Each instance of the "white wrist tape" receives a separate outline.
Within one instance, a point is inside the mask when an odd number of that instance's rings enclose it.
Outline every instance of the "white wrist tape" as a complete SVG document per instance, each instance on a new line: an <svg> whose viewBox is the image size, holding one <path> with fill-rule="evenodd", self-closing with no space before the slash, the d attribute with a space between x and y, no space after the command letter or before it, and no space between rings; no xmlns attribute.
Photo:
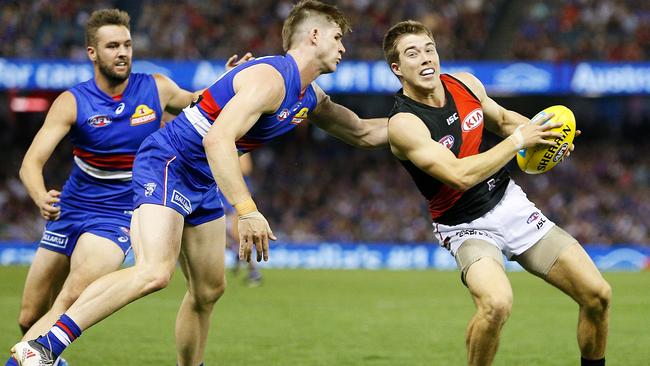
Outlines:
<svg viewBox="0 0 650 366"><path fill-rule="evenodd" d="M524 138L521 129L524 125L519 125L515 130L509 137L510 138L511 138L517 150L519 150L523 148L524 144Z"/></svg>

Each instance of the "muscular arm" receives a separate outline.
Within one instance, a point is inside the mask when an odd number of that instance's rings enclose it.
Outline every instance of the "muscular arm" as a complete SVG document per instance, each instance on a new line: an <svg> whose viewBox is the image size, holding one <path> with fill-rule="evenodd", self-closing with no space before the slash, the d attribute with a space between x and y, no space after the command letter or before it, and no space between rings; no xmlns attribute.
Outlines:
<svg viewBox="0 0 650 366"><path fill-rule="evenodd" d="M166 76L159 74L152 74L155 80L159 95L161 108L166 111L175 115L179 114L182 109L188 106L191 102L197 98L203 90L192 93L179 87L176 83Z"/></svg>
<svg viewBox="0 0 650 366"><path fill-rule="evenodd" d="M41 215L47 219L58 219L59 208L51 206L58 201L59 192L54 190L48 192L45 186L43 175L43 167L59 143L70 130L76 119L76 101L72 93L66 91L57 97L50 109L43 125L34 138L23 160L19 173L20 178L30 196L41 211Z"/></svg>
<svg viewBox="0 0 650 366"><path fill-rule="evenodd" d="M224 195L237 211L239 217L238 226L240 246L239 259L250 261L253 245L257 251L257 261L268 260L269 239L276 239L263 215L259 212L244 181L235 142L245 134L256 122L263 113L271 113L277 110L281 104L285 94L283 77L272 66L265 64L258 64L238 73L233 80L235 95L227 102L205 137L203 143L211 170Z"/></svg>
<svg viewBox="0 0 650 366"><path fill-rule="evenodd" d="M258 64L238 73L234 80L235 95L224 107L203 141L207 157L213 174L224 195L233 206L250 198L250 194L244 182L235 142L240 138L250 129L263 113L272 113L279 107L284 97L284 83L282 77L272 66L264 64Z"/></svg>
<svg viewBox="0 0 650 366"><path fill-rule="evenodd" d="M469 73L463 72L452 75L461 81L470 88L480 101L483 111L485 126L489 131L505 138L511 135L519 125L525 124L531 122L528 118L514 111L508 110L501 106L488 96L482 83L476 77Z"/></svg>
<svg viewBox="0 0 650 366"><path fill-rule="evenodd" d="M403 160L409 160L420 169L454 189L465 191L487 178L510 161L517 150L517 146L510 139L506 139L489 150L483 153L458 159L451 151L432 139L430 132L423 122L413 114L407 113L400 113L390 118L388 129L388 134L391 150L397 157Z"/></svg>
<svg viewBox="0 0 650 366"><path fill-rule="evenodd" d="M554 143L545 139L558 134L546 130L562 125L557 123L548 123L542 126L541 122L528 124L521 128L517 136L511 135L489 150L482 153L458 159L450 150L431 138L431 134L423 121L411 113L398 113L391 118L388 124L388 137L393 154L403 160L407 159L426 173L453 188L462 191L466 191L495 173L502 167L508 163L520 148L541 144L550 145Z"/></svg>
<svg viewBox="0 0 650 366"><path fill-rule="evenodd" d="M387 142L387 118L363 119L359 118L358 115L349 109L332 101L328 95L316 84L312 83L318 99L318 104L315 110L310 114L309 119L318 127L333 135L351 145L363 148L380 148L386 146Z"/></svg>

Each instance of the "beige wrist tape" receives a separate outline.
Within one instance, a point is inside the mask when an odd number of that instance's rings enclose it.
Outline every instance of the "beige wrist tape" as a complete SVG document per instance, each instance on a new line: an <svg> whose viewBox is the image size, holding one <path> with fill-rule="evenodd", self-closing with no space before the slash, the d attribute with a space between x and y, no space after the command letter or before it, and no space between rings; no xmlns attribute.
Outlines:
<svg viewBox="0 0 650 366"><path fill-rule="evenodd" d="M255 203L251 197L249 197L249 198L234 205L234 207L237 212L239 216L241 216L257 211L257 207Z"/></svg>

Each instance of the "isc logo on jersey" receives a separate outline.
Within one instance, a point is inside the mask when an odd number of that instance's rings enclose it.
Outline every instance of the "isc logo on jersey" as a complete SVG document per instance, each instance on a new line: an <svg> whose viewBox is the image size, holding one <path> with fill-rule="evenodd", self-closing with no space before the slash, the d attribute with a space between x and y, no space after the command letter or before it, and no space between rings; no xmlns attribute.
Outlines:
<svg viewBox="0 0 650 366"><path fill-rule="evenodd" d="M462 125L462 130L467 132L472 130L480 126L483 122L483 114L481 109L477 108L469 113L463 120Z"/></svg>
<svg viewBox="0 0 650 366"><path fill-rule="evenodd" d="M131 126L135 126L151 122L156 120L156 115L155 111L148 106L143 104L137 106L135 113L131 116L130 120L131 122Z"/></svg>

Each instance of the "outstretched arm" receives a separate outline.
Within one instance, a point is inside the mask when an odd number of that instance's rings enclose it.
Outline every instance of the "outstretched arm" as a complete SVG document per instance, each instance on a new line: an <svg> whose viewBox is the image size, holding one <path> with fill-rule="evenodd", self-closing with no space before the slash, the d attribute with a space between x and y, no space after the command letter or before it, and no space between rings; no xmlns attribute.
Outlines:
<svg viewBox="0 0 650 366"><path fill-rule="evenodd" d="M60 214L60 208L52 205L59 202L60 192L54 189L47 191L43 176L43 167L59 143L68 132L76 119L76 100L72 93L66 91L57 97L50 109L43 125L34 138L23 160L19 173L21 180L32 199L39 208L42 217L48 220L57 220Z"/></svg>
<svg viewBox="0 0 650 366"><path fill-rule="evenodd" d="M410 113L399 113L390 118L388 129L388 134L391 150L395 156L403 160L408 160L428 174L455 189L463 191L467 190L489 177L509 162L519 149L539 144L551 145L555 143L544 139L560 134L547 131L550 128L559 125L550 123L543 126L539 123L524 125L513 134L492 148L482 153L458 159L451 151L433 139L428 129L422 120Z"/></svg>
<svg viewBox="0 0 650 366"><path fill-rule="evenodd" d="M329 96L315 83L312 83L318 100L318 104L315 110L309 115L309 119L318 127L351 145L363 148L381 148L387 145L387 118L361 119L356 113L345 107L332 101Z"/></svg>

